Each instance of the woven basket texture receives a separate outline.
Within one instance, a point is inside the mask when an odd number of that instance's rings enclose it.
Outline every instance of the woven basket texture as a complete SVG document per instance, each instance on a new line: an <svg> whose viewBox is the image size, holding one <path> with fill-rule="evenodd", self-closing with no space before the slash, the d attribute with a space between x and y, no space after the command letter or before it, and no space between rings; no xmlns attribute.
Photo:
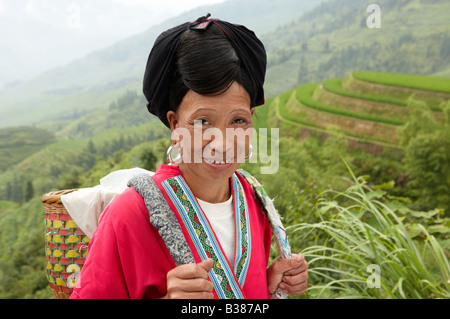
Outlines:
<svg viewBox="0 0 450 319"><path fill-rule="evenodd" d="M45 194L41 199L44 206L45 218L45 245L46 271L49 285L56 299L69 299L85 261L88 245L90 240L72 219L65 208L61 201L61 196L77 190L78 189L70 189Z"/></svg>

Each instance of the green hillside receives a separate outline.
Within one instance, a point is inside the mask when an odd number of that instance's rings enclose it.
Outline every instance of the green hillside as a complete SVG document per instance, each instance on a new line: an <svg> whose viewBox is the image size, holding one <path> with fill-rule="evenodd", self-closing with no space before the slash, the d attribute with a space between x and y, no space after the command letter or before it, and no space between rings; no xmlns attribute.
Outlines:
<svg viewBox="0 0 450 319"><path fill-rule="evenodd" d="M433 74L434 76L443 77L450 77L450 68L448 68L444 70L441 70Z"/></svg>
<svg viewBox="0 0 450 319"><path fill-rule="evenodd" d="M347 1L336 0L325 2L283 27L278 28L275 32L265 35L262 40L268 47L269 59L266 90L270 96L278 95L289 89L293 89L300 84L321 82L327 79L344 77L355 70L372 70L381 72L402 73L421 75L431 75L449 68L450 32L449 16L450 2L443 0L383 0L376 2L381 8L381 29L371 29L367 27L366 20L370 14L365 11L369 3L363 0ZM439 75L448 77L448 72Z"/></svg>
<svg viewBox="0 0 450 319"><path fill-rule="evenodd" d="M22 127L9 127L0 129L0 158L2 159L0 163L0 173L11 166L18 163L32 154L40 150L48 144L53 142L55 139L53 134L41 128L20 126Z"/></svg>

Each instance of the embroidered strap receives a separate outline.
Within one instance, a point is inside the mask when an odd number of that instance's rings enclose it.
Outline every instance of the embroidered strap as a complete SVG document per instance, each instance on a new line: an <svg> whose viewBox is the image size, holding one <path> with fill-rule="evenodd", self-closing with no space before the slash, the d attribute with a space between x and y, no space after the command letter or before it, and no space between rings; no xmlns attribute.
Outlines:
<svg viewBox="0 0 450 319"><path fill-rule="evenodd" d="M248 217L248 211L244 193L236 175L232 175L235 209L236 223L236 246L237 244L235 267L234 272L220 247L219 242L214 233L205 215L184 179L181 175L165 180L162 184L177 209L190 236L199 254L202 259L211 258L215 261L213 268L209 274L218 297L222 299L243 299L242 289L247 271L250 258L251 247L250 225Z"/></svg>
<svg viewBox="0 0 450 319"><path fill-rule="evenodd" d="M273 203L273 201L268 195L263 186L248 172L242 169L238 169L237 172L241 174L249 183L252 187L257 199L260 203L264 210L271 226L276 243L280 253L281 258L291 258L291 251L286 231L281 221L280 216ZM272 296L272 298L277 299L284 299L288 296L279 288Z"/></svg>
<svg viewBox="0 0 450 319"><path fill-rule="evenodd" d="M249 252L251 252L251 232L249 218L248 208L245 195L244 195L242 187L239 180L235 174L233 174L232 179L233 185L232 189L234 194L233 198L235 202L234 204L235 228L235 254L234 267L236 276L239 280L240 285L243 286L244 284L250 260Z"/></svg>
<svg viewBox="0 0 450 319"><path fill-rule="evenodd" d="M128 182L128 187L134 187L135 189L143 198L150 216L150 222L158 231L161 237L164 241L177 266L180 265L195 262L193 255L185 239L180 226L173 212L169 206L160 190L150 175L144 173L136 176Z"/></svg>

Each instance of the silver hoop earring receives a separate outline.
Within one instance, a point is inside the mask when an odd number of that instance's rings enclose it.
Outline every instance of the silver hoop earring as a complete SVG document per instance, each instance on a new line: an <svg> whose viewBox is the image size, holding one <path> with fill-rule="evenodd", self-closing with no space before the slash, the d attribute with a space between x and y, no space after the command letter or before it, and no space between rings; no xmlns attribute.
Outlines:
<svg viewBox="0 0 450 319"><path fill-rule="evenodd" d="M173 147L176 145L170 145L170 146L167 151L167 154L166 152L168 162L175 165L180 164L182 161L182 156L180 148L176 147L178 148ZM178 153L174 154L172 154L176 151Z"/></svg>
<svg viewBox="0 0 450 319"><path fill-rule="evenodd" d="M247 156L246 155L245 160L249 160L251 158L253 154L253 148L251 144L249 144L249 152Z"/></svg>

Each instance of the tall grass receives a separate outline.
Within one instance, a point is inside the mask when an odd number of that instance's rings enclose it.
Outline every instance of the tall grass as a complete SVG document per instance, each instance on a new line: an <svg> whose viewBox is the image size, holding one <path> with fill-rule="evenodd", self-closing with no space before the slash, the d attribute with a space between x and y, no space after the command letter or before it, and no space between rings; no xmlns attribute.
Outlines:
<svg viewBox="0 0 450 319"><path fill-rule="evenodd" d="M309 263L310 286L307 290L311 298L400 298L411 299L434 298L450 298L450 268L449 259L439 241L419 220L412 223L385 199L385 191L369 189L364 178L356 178L350 170L353 180L353 185L343 192L328 190L322 194L316 204L315 211L318 222L297 224L287 228L292 242L306 247L301 252ZM377 273L372 269L379 269Z"/></svg>

